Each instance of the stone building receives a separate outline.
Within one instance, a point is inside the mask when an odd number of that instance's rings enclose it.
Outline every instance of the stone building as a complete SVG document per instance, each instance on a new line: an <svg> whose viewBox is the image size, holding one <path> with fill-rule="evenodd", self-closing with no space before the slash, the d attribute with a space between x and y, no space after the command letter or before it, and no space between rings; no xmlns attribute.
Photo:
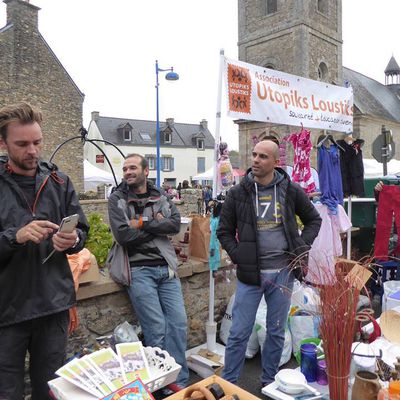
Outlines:
<svg viewBox="0 0 400 400"><path fill-rule="evenodd" d="M400 80L400 69L393 57L385 70L386 80L384 85L355 71L342 67L342 0L238 0L239 59L245 62L341 86L350 84L353 88L355 110L353 124L353 136L364 138L364 157L371 158L371 143L381 131L382 124L392 130L394 134L400 131ZM258 138L271 134L279 138L289 133L299 131L299 127L287 126L261 122L237 121L239 125L239 143L241 167L244 168L249 165L254 136ZM321 131L313 128L312 133L312 142L316 143ZM343 134L334 131L334 136L338 139L342 138ZM293 160L292 154L288 152L288 161ZM312 161L315 162L315 152L312 152Z"/></svg>
<svg viewBox="0 0 400 400"><path fill-rule="evenodd" d="M44 136L44 159L49 159L56 147L68 138L79 135L79 130L82 125L82 108L84 96L44 39L38 28L38 13L40 9L34 5L22 0L4 0L7 6L7 18L6 25L0 29L0 106L21 101L27 101L41 109L44 116L43 130ZM69 143L60 150L53 160L59 167L71 177L77 190L83 190L83 148L79 139Z"/></svg>

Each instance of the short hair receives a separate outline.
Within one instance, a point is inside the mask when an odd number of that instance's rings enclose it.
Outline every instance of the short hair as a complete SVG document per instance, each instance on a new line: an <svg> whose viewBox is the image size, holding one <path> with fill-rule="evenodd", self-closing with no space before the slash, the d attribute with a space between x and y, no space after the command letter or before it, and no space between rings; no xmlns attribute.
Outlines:
<svg viewBox="0 0 400 400"><path fill-rule="evenodd" d="M41 126L43 118L41 111L37 108L25 102L21 102L17 104L5 106L0 109L0 136L5 142L7 138L7 130L10 123L14 122L18 122L21 124L31 124L36 122Z"/></svg>
<svg viewBox="0 0 400 400"><path fill-rule="evenodd" d="M279 146L280 144L278 138L272 135L265 135L267 136L263 136L261 140L262 141L268 140L272 141Z"/></svg>
<svg viewBox="0 0 400 400"><path fill-rule="evenodd" d="M146 158L139 154L135 153L130 153L132 154L128 154L125 158L125 160L129 158L137 157L140 158L141 161L140 162L142 169L144 169L148 167L148 162Z"/></svg>

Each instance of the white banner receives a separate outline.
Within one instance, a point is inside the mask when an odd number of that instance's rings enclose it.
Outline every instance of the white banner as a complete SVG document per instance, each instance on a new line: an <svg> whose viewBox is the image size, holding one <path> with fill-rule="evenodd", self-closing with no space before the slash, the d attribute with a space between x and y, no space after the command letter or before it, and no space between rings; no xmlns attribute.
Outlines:
<svg viewBox="0 0 400 400"><path fill-rule="evenodd" d="M338 131L349 133L353 131L353 88L345 88L269 69L238 61L225 58L224 78L227 95L227 103L228 115L232 118L275 123L279 124L300 126Z"/></svg>

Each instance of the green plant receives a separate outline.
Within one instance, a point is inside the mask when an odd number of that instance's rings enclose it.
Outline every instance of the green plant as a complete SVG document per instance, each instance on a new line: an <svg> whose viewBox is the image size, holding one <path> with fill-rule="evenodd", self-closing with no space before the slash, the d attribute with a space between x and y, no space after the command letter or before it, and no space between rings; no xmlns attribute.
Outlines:
<svg viewBox="0 0 400 400"><path fill-rule="evenodd" d="M108 225L104 223L102 216L98 213L95 212L88 215L88 220L90 227L89 233L86 242L85 246L96 258L97 262L101 267L104 266L108 253L113 241L113 238Z"/></svg>

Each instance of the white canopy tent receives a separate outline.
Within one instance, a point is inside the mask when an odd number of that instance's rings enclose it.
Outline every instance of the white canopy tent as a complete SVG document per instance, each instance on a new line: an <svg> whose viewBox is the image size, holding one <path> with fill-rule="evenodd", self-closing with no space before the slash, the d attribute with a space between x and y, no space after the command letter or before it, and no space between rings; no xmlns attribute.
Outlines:
<svg viewBox="0 0 400 400"><path fill-rule="evenodd" d="M193 181L211 181L213 180L214 172L214 167L211 167L211 168L204 172L193 177L192 178Z"/></svg>
<svg viewBox="0 0 400 400"><path fill-rule="evenodd" d="M84 160L84 191L92 190L96 190L97 186L102 184L111 185L116 185L112 173L108 172L96 167L87 160Z"/></svg>
<svg viewBox="0 0 400 400"><path fill-rule="evenodd" d="M364 177L368 178L383 177L383 164L378 162L374 159L369 159L363 158L364 170ZM400 161L393 159L387 163L387 169L388 175L400 175Z"/></svg>

